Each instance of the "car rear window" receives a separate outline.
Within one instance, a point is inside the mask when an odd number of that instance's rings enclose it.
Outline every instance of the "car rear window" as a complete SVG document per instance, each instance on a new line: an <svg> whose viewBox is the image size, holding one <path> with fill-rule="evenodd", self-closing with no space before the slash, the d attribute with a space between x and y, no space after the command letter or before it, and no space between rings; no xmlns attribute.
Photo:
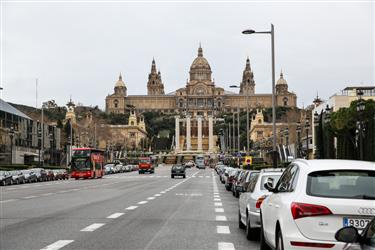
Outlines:
<svg viewBox="0 0 375 250"><path fill-rule="evenodd" d="M330 170L328 171L323 171L313 172L308 175L307 186L307 194L313 196L336 198L361 199L366 199L375 200L375 171L367 170Z"/></svg>

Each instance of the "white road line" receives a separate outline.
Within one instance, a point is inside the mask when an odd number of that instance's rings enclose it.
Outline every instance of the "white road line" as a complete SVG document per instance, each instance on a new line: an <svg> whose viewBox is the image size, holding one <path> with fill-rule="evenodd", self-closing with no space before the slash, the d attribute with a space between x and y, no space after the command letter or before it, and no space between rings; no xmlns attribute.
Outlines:
<svg viewBox="0 0 375 250"><path fill-rule="evenodd" d="M148 197L147 200L151 200L155 199L155 197Z"/></svg>
<svg viewBox="0 0 375 250"><path fill-rule="evenodd" d="M224 208L215 208L215 212L218 213L224 213Z"/></svg>
<svg viewBox="0 0 375 250"><path fill-rule="evenodd" d="M219 198L214 198L214 201L221 201L221 199Z"/></svg>
<svg viewBox="0 0 375 250"><path fill-rule="evenodd" d="M126 210L133 210L137 208L139 206L129 206L131 207L127 207Z"/></svg>
<svg viewBox="0 0 375 250"><path fill-rule="evenodd" d="M45 193L40 196L49 196L55 194L53 193Z"/></svg>
<svg viewBox="0 0 375 250"><path fill-rule="evenodd" d="M210 178L210 176L206 176L206 178Z"/></svg>
<svg viewBox="0 0 375 250"><path fill-rule="evenodd" d="M153 196L157 197L161 196L161 194L156 194Z"/></svg>
<svg viewBox="0 0 375 250"><path fill-rule="evenodd" d="M96 223L92 224L88 226L81 230L79 231L90 232L95 231L97 229L105 225L104 223Z"/></svg>
<svg viewBox="0 0 375 250"><path fill-rule="evenodd" d="M216 216L216 221L227 221L227 220L226 216L224 216L218 215L220 216Z"/></svg>
<svg viewBox="0 0 375 250"><path fill-rule="evenodd" d="M30 199L40 197L38 196L26 196L28 197L23 197L23 199Z"/></svg>
<svg viewBox="0 0 375 250"><path fill-rule="evenodd" d="M145 204L149 202L147 201L141 201L136 204Z"/></svg>
<svg viewBox="0 0 375 250"><path fill-rule="evenodd" d="M3 203L6 203L18 200L19 199L7 199L9 200L4 200L0 201L1 205Z"/></svg>
<svg viewBox="0 0 375 250"><path fill-rule="evenodd" d="M162 194L163 194L167 193L164 191L159 192Z"/></svg>
<svg viewBox="0 0 375 250"><path fill-rule="evenodd" d="M230 234L230 231L229 226L217 226L217 233L220 234Z"/></svg>
<svg viewBox="0 0 375 250"><path fill-rule="evenodd" d="M217 206L222 206L222 203L220 202L215 202L214 205Z"/></svg>
<svg viewBox="0 0 375 250"><path fill-rule="evenodd" d="M216 198L220 198L220 196L219 195L215 195L212 197Z"/></svg>
<svg viewBox="0 0 375 250"><path fill-rule="evenodd" d="M49 245L42 249L40 250L57 250L73 242L75 240L59 240L54 243Z"/></svg>
<svg viewBox="0 0 375 250"><path fill-rule="evenodd" d="M115 219L123 215L125 213L115 213L111 215L106 218L112 219Z"/></svg>
<svg viewBox="0 0 375 250"><path fill-rule="evenodd" d="M218 242L218 250L235 250L233 243L225 242Z"/></svg>

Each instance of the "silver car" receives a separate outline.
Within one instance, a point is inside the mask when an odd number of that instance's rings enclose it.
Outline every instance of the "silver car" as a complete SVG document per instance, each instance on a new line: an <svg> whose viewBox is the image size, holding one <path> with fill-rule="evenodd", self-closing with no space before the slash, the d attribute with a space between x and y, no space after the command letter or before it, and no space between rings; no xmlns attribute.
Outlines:
<svg viewBox="0 0 375 250"><path fill-rule="evenodd" d="M239 199L239 227L242 229L246 229L246 235L247 239L251 240L255 240L258 234L256 232L260 227L260 206L263 200L271 193L267 190L264 186L268 179L268 178L272 178L276 184L282 173L283 169L262 169L258 174L254 174L250 179L246 192L242 193Z"/></svg>

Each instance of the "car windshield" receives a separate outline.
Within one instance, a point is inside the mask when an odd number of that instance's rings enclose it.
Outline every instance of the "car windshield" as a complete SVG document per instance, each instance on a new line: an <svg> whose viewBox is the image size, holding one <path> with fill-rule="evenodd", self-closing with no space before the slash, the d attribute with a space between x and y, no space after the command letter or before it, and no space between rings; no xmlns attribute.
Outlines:
<svg viewBox="0 0 375 250"><path fill-rule="evenodd" d="M375 200L375 171L365 170L331 170L327 171L312 172L308 175L307 188L307 194L313 196L336 198L361 199L366 199Z"/></svg>
<svg viewBox="0 0 375 250"><path fill-rule="evenodd" d="M280 172L280 174L270 175L266 175L262 176L260 185L260 189L262 190L266 190L264 186L265 183L267 182L268 178L272 178L273 180L274 186L277 183L280 178L281 174Z"/></svg>
<svg viewBox="0 0 375 250"><path fill-rule="evenodd" d="M150 163L150 160L148 159L139 159L139 163Z"/></svg>
<svg viewBox="0 0 375 250"><path fill-rule="evenodd" d="M90 170L90 163L87 158L75 158L74 160L73 158L72 165L72 169L75 170Z"/></svg>

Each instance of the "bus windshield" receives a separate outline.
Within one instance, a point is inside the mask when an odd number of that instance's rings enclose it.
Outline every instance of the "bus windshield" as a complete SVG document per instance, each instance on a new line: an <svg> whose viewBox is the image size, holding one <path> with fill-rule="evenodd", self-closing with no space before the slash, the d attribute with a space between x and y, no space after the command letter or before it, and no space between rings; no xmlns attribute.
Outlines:
<svg viewBox="0 0 375 250"><path fill-rule="evenodd" d="M90 162L88 158L74 158L72 161L72 170L89 170L91 169Z"/></svg>

